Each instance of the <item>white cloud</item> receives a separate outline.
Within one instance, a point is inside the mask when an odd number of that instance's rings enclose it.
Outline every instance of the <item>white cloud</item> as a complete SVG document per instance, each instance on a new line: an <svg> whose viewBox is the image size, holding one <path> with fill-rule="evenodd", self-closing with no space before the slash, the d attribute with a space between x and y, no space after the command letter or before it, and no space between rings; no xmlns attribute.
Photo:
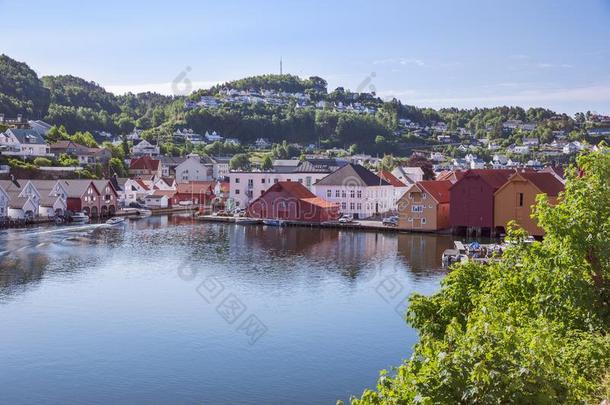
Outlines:
<svg viewBox="0 0 610 405"><path fill-rule="evenodd" d="M387 64L395 65L397 64L405 66L406 65L413 65L421 67L425 66L425 62L423 60L416 58L386 58L388 59L375 60L372 64L379 65L389 65Z"/></svg>

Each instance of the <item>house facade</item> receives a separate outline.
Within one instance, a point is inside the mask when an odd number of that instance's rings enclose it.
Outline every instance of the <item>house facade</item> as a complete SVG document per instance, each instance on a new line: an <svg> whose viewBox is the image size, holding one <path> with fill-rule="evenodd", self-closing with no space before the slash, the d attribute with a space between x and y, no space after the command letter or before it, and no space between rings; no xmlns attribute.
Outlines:
<svg viewBox="0 0 610 405"><path fill-rule="evenodd" d="M82 180L62 180L63 185L67 191L67 209L72 212L82 212L87 215L94 218L99 217L101 209L101 194L94 184L91 180Z"/></svg>
<svg viewBox="0 0 610 405"><path fill-rule="evenodd" d="M52 156L49 147L39 133L31 129L23 129L11 128L0 134L0 147L4 149L2 153L11 156L24 156L41 157Z"/></svg>
<svg viewBox="0 0 610 405"><path fill-rule="evenodd" d="M364 219L394 210L394 187L361 165L347 164L314 184L312 193L325 200L339 205L341 213L351 215L355 218Z"/></svg>
<svg viewBox="0 0 610 405"><path fill-rule="evenodd" d="M494 224L499 231L506 231L509 222L514 221L531 235L536 236L544 236L544 230L539 227L535 219L531 217L532 209L536 202L536 197L540 194L546 194L551 204L556 204L560 192L564 190L564 184L551 173L543 172L521 171L513 174L504 185L497 190L494 194Z"/></svg>
<svg viewBox="0 0 610 405"><path fill-rule="evenodd" d="M402 183L407 186L409 186L423 180L424 172L420 167L407 167L399 166L392 170L391 174L395 177Z"/></svg>
<svg viewBox="0 0 610 405"><path fill-rule="evenodd" d="M63 216L67 208L67 191L60 180L29 180L36 189L40 195L39 210L39 216L44 217Z"/></svg>
<svg viewBox="0 0 610 405"><path fill-rule="evenodd" d="M143 156L130 161L129 173L131 177L138 178L158 178L162 177L162 167L160 161L149 156Z"/></svg>
<svg viewBox="0 0 610 405"><path fill-rule="evenodd" d="M119 192L115 188L115 187L110 180L92 180L93 184L100 194L100 215L104 217L107 216L113 216L119 208Z"/></svg>
<svg viewBox="0 0 610 405"><path fill-rule="evenodd" d="M435 231L451 228L449 217L450 209L450 195L449 190L452 185L451 181L445 180L439 181L420 181L410 186L406 192L398 202L398 213L399 217L398 226L400 229L421 231Z"/></svg>
<svg viewBox="0 0 610 405"><path fill-rule="evenodd" d="M205 164L200 156L191 156L175 168L176 180L179 183L186 183L196 181L211 181L213 178L213 164Z"/></svg>
<svg viewBox="0 0 610 405"><path fill-rule="evenodd" d="M249 205L247 211L247 215L252 218L273 219L278 219L303 222L318 223L337 219L339 215L339 204L329 202L317 196L310 191L303 185L297 182L278 182L265 191L262 195Z"/></svg>
<svg viewBox="0 0 610 405"><path fill-rule="evenodd" d="M475 229L479 234L484 229L493 233L494 227L494 194L508 179L514 171L500 169L496 170L492 169L484 169L480 170L468 170L463 175L450 189L450 199L451 203L450 216L450 222L453 229Z"/></svg>

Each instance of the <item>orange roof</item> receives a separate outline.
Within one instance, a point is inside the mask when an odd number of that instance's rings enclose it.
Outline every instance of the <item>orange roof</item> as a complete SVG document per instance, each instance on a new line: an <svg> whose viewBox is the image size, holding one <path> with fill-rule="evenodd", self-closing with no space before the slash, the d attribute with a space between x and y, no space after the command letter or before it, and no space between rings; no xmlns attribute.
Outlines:
<svg viewBox="0 0 610 405"><path fill-rule="evenodd" d="M336 208L339 204L332 203L325 200L317 196L307 189L305 186L298 182L293 182L283 181L275 184L268 189L267 192L275 191L275 192L283 190L295 198L316 206L323 208Z"/></svg>
<svg viewBox="0 0 610 405"><path fill-rule="evenodd" d="M142 179L135 179L135 180L140 186L146 190L149 190L149 186L145 183L144 182Z"/></svg>
<svg viewBox="0 0 610 405"><path fill-rule="evenodd" d="M200 194L208 192L213 192L215 182L209 181L194 181L187 183L179 183L176 188L176 193L189 194Z"/></svg>
<svg viewBox="0 0 610 405"><path fill-rule="evenodd" d="M377 173L377 176L381 178L395 187L405 187L407 186L403 183L390 172L386 170L382 170Z"/></svg>
<svg viewBox="0 0 610 405"><path fill-rule="evenodd" d="M439 203L450 203L450 194L449 190L452 185L452 182L448 180L437 180L435 181L420 181L416 183L417 185L428 193L433 198Z"/></svg>

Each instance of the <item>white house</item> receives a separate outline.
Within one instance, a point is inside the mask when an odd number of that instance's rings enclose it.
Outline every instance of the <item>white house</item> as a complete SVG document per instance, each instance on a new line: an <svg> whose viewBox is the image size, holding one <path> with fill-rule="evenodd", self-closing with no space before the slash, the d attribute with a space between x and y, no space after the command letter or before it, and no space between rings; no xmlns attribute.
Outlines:
<svg viewBox="0 0 610 405"><path fill-rule="evenodd" d="M245 208L254 200L264 193L272 185L281 181L292 181L301 183L311 191L313 191L313 185L327 175L338 169L343 162L333 159L309 159L292 165L286 165L284 161L279 161L272 171L236 171L228 173L229 181L229 195L231 203L238 207Z"/></svg>
<svg viewBox="0 0 610 405"><path fill-rule="evenodd" d="M146 196L144 200L146 207L151 208L167 208L169 205L169 200L166 194L157 193L153 193Z"/></svg>
<svg viewBox="0 0 610 405"><path fill-rule="evenodd" d="M30 209L33 211L33 216L38 215L41 195L31 181L27 180L0 180L0 185L10 197L11 201L17 198L30 200L34 207Z"/></svg>
<svg viewBox="0 0 610 405"><path fill-rule="evenodd" d="M419 167L408 167L398 166L392 171L392 175L394 176L407 187L412 185L419 181L423 181L424 171Z"/></svg>
<svg viewBox="0 0 610 405"><path fill-rule="evenodd" d="M19 129L11 128L0 134L0 146L3 150L2 154L12 156L30 156L34 157L43 156L51 156L48 143L47 144L39 133L32 129Z"/></svg>
<svg viewBox="0 0 610 405"><path fill-rule="evenodd" d="M146 156L144 155L153 156L158 156L160 153L160 149L156 142L150 141L142 139L144 140L134 141L132 149L132 155L137 156Z"/></svg>
<svg viewBox="0 0 610 405"><path fill-rule="evenodd" d="M28 123L31 129L35 131L40 135L43 137L45 137L51 128L52 126L49 124L41 120L29 120Z"/></svg>
<svg viewBox="0 0 610 405"><path fill-rule="evenodd" d="M210 133L206 131L205 135L204 135L207 141L209 142L222 141L224 138L218 134L214 130L211 135Z"/></svg>
<svg viewBox="0 0 610 405"><path fill-rule="evenodd" d="M153 192L150 185L143 180L139 179L125 179L125 180L122 186L123 191L123 195L118 198L123 201L123 206L129 206L129 204L141 201L144 201L145 197Z"/></svg>
<svg viewBox="0 0 610 405"><path fill-rule="evenodd" d="M582 145L578 142L570 142L563 146L562 150L564 154L572 154L576 153L582 149Z"/></svg>
<svg viewBox="0 0 610 405"><path fill-rule="evenodd" d="M353 164L347 164L314 184L313 189L314 194L319 197L331 202L338 203L343 214L351 214L355 218L363 219L394 210L394 186L379 177L362 166Z"/></svg>
<svg viewBox="0 0 610 405"><path fill-rule="evenodd" d="M183 162L177 166L175 170L176 174L176 181L179 183L187 183L193 181L209 181L213 179L213 164L209 163L204 163L201 157L196 155L194 155L189 157Z"/></svg>
<svg viewBox="0 0 610 405"><path fill-rule="evenodd" d="M67 198L68 194L64 184L66 184L56 180L30 180L31 183L36 189L40 195L39 210L39 216L44 217L50 217L63 215L67 208Z"/></svg>
<svg viewBox="0 0 610 405"><path fill-rule="evenodd" d="M271 148L271 143L266 139L262 138L258 138L255 142L254 144L257 149L268 149L270 146Z"/></svg>
<svg viewBox="0 0 610 405"><path fill-rule="evenodd" d="M33 202L31 198L25 197L20 197L17 192L12 191L7 193L9 197L9 202L7 212L7 216L12 219L33 219L35 216L38 209L38 205Z"/></svg>

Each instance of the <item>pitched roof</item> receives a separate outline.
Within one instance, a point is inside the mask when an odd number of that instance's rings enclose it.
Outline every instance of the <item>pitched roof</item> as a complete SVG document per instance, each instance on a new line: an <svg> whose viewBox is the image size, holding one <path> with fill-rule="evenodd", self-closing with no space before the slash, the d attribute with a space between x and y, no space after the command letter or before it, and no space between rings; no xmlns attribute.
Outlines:
<svg viewBox="0 0 610 405"><path fill-rule="evenodd" d="M502 186L507 182L509 177L514 173L514 170L508 169L470 169L465 172L462 178L458 182L465 178L472 177L478 177L486 183L495 190L499 189Z"/></svg>
<svg viewBox="0 0 610 405"><path fill-rule="evenodd" d="M377 176L384 180L390 184L395 187L405 187L407 186L403 183L390 172L386 170L382 170L377 173Z"/></svg>
<svg viewBox="0 0 610 405"><path fill-rule="evenodd" d="M89 147L74 142L69 140L61 140L50 145L51 150L52 149L63 149L74 148L86 150Z"/></svg>
<svg viewBox="0 0 610 405"><path fill-rule="evenodd" d="M553 173L562 178L565 179L565 174L564 167L562 166L547 166L540 171L542 172Z"/></svg>
<svg viewBox="0 0 610 405"><path fill-rule="evenodd" d="M14 180L16 181L8 180L0 180L0 187L7 193L15 191L19 193L20 193L24 185L27 184L27 180Z"/></svg>
<svg viewBox="0 0 610 405"><path fill-rule="evenodd" d="M20 144L45 144L43 137L39 133L32 129L23 129L11 128L5 131L7 134L10 133L18 140Z"/></svg>
<svg viewBox="0 0 610 405"><path fill-rule="evenodd" d="M438 176L437 176L436 180L448 180L454 183L458 181L465 176L465 172L461 170L455 170L453 171L448 171Z"/></svg>
<svg viewBox="0 0 610 405"><path fill-rule="evenodd" d="M316 185L330 185L353 186L389 186L390 184L362 166L349 163L317 182Z"/></svg>
<svg viewBox="0 0 610 405"><path fill-rule="evenodd" d="M451 181L447 180L437 181L428 180L430 181L420 181L415 183L439 203L450 203L450 194L449 190L452 185Z"/></svg>
<svg viewBox="0 0 610 405"><path fill-rule="evenodd" d="M22 209L27 202L29 201L29 198L25 197L20 197L15 193L9 193L9 207L12 208L18 209Z"/></svg>
<svg viewBox="0 0 610 405"><path fill-rule="evenodd" d="M301 162L296 168L293 172L306 173L330 173L335 171L346 164L348 162L339 160L332 158L325 159L321 158L315 158L311 159L307 159Z"/></svg>
<svg viewBox="0 0 610 405"><path fill-rule="evenodd" d="M165 156L159 156L158 159L160 161L162 165L167 166L177 166L184 162L187 158L183 157Z"/></svg>
<svg viewBox="0 0 610 405"><path fill-rule="evenodd" d="M116 196L118 194L112 181L108 180L92 180L93 183L100 193L103 193L104 188L105 190L106 185L110 184L111 188Z"/></svg>
<svg viewBox="0 0 610 405"><path fill-rule="evenodd" d="M215 182L211 181L194 181L187 183L181 183L177 185L176 190L177 193L188 194L200 194L208 192L208 191L213 192Z"/></svg>
<svg viewBox="0 0 610 405"><path fill-rule="evenodd" d="M564 190L564 186L562 182L557 179L552 173L542 172L520 171L514 174L511 178L515 176L515 175L519 175L532 183L541 191L549 196L557 196L560 192Z"/></svg>
<svg viewBox="0 0 610 405"><path fill-rule="evenodd" d="M160 161L152 158L148 156L144 156L131 161L130 165L130 169L137 170L145 170L156 171L159 169Z"/></svg>
<svg viewBox="0 0 610 405"><path fill-rule="evenodd" d="M34 180L29 180L36 189L37 189L41 196L45 196L49 194L53 189L58 182L58 180L42 180L32 179ZM26 184L28 180L21 180L21 182L26 182Z"/></svg>
<svg viewBox="0 0 610 405"><path fill-rule="evenodd" d="M80 198L87 190L91 183L99 194L99 191L92 182L91 180L77 179L75 180L61 180L63 185L65 186L66 191L69 198Z"/></svg>
<svg viewBox="0 0 610 405"><path fill-rule="evenodd" d="M152 196L159 197L163 196L167 196L168 198L172 198L176 193L176 191L174 190L164 190L156 189L152 194Z"/></svg>
<svg viewBox="0 0 610 405"><path fill-rule="evenodd" d="M274 184L260 197L262 197L269 192L277 192L284 191L294 198L322 208L332 208L337 207L337 204L329 202L315 195L299 182L293 182L283 181Z"/></svg>

